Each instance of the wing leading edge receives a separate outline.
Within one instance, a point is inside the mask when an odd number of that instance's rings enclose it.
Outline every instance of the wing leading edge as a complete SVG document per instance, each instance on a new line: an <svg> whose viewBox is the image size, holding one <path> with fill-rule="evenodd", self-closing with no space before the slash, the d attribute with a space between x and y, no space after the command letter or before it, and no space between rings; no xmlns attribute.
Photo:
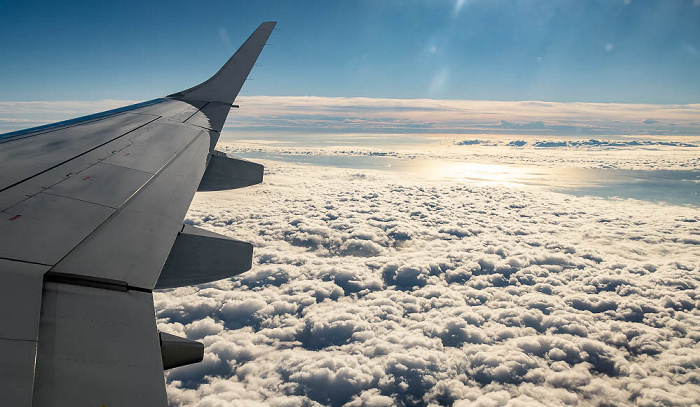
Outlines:
<svg viewBox="0 0 700 407"><path fill-rule="evenodd" d="M161 274L168 280L159 286L171 287L215 280L245 271L250 267L250 244L181 225L196 189L227 189L261 182L262 167L236 160L214 150L228 112L276 24L268 21L260 26L212 78L190 89L160 99L51 125L0 135L0 317L4 322L0 328L0 405L25 406L102 405L110 406L167 405L162 370L201 360L202 344L156 331L152 294ZM236 248L216 259L217 247ZM226 182L227 175L240 181Z"/></svg>

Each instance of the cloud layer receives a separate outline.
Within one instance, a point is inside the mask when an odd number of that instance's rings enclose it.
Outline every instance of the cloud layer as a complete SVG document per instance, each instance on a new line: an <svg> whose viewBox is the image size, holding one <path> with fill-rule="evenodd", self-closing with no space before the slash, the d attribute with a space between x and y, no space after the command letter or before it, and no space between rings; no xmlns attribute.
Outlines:
<svg viewBox="0 0 700 407"><path fill-rule="evenodd" d="M257 130L298 132L393 133L414 133L440 135L471 134L578 136L642 135L647 136L700 136L700 105L670 105L591 103L563 103L532 101L485 101L459 100L316 97L287 97L252 96L240 98L241 109L229 116L227 129L253 131Z"/></svg>
<svg viewBox="0 0 700 407"><path fill-rule="evenodd" d="M349 406L429 405L692 405L700 402L698 289L700 217L695 209L631 201L574 197L541 190L407 179L405 175L266 162L266 184L237 191L197 194L186 222L256 244L254 270L229 280L155 294L159 329L205 342L206 356L202 363L167 372L169 398L174 406L265 405L288 406L320 405Z"/></svg>
<svg viewBox="0 0 700 407"><path fill-rule="evenodd" d="M251 158L272 157L279 159L318 162L325 160L329 162L360 160L368 161L387 158L387 165L398 165L399 161L390 162L394 159L417 163L431 161L442 163L456 162L492 164L496 163L523 166L544 166L560 168L570 168L636 170L686 170L697 171L700 167L700 157L696 144L677 141L626 140L568 140L564 138L553 138L545 140L503 139L468 139L459 141L447 140L430 141L424 140L418 144L389 144L392 140L353 139L343 136L330 146L300 146L266 140L248 140L244 143L224 141L219 144L219 148L233 154L245 155Z"/></svg>
<svg viewBox="0 0 700 407"><path fill-rule="evenodd" d="M242 107L233 111L227 121L226 130L253 132L312 134L326 133L413 134L445 135L476 134L600 137L605 136L641 136L654 137L677 136L699 138L700 134L700 104L678 105L625 104L605 103L563 103L532 101L492 101L342 97L241 96L236 102ZM104 100L95 102L69 101L0 102L0 131L10 131L97 112L134 103L127 101Z"/></svg>

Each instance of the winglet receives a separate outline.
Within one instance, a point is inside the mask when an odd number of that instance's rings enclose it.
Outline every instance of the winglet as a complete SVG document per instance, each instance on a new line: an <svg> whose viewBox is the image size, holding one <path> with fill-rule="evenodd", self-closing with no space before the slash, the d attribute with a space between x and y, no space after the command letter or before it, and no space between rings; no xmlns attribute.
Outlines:
<svg viewBox="0 0 700 407"><path fill-rule="evenodd" d="M191 88L168 96L173 98L189 100L197 100L222 103L230 105L235 99L247 78L277 22L263 22L216 74L204 82Z"/></svg>

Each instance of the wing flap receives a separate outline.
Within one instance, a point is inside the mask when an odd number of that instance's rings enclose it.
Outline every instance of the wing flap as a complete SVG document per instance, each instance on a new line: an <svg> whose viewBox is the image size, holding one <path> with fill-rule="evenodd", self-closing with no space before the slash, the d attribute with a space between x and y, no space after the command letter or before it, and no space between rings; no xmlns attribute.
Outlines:
<svg viewBox="0 0 700 407"><path fill-rule="evenodd" d="M43 275L48 271L49 267L40 265L8 260L0 258L0 278L2 282L0 286L0 327L0 339L20 341L36 341L39 328L39 318L41 302L41 296L43 281ZM21 303L21 307L16 306Z"/></svg>
<svg viewBox="0 0 700 407"><path fill-rule="evenodd" d="M0 285L0 340L0 394L5 406L26 406L31 405L34 377L34 366L37 349L43 281L43 275L50 267L0 259L0 277L2 281Z"/></svg>
<svg viewBox="0 0 700 407"><path fill-rule="evenodd" d="M2 391L0 399L5 406L30 406L32 402L32 394L33 390L35 366L34 365L37 346L37 342L33 341L23 341L0 339L0 391Z"/></svg>
<svg viewBox="0 0 700 407"><path fill-rule="evenodd" d="M159 339L155 321L152 296L151 292L109 290L75 285L47 282L44 286L34 389L34 406L165 406L166 402Z"/></svg>

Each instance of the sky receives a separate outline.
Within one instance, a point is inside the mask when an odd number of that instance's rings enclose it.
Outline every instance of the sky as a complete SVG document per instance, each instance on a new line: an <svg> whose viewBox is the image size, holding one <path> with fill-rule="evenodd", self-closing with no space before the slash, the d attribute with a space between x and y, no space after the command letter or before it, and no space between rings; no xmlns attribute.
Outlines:
<svg viewBox="0 0 700 407"><path fill-rule="evenodd" d="M395 1L210 1L205 4L192 1L47 2L9 0L0 4L0 101L73 100L143 100L169 94L196 84L211 75L262 21L273 20L280 22L242 95L350 97L469 100L683 104L700 102L700 4L697 0L661 1L640 0L558 1L455 0Z"/></svg>

